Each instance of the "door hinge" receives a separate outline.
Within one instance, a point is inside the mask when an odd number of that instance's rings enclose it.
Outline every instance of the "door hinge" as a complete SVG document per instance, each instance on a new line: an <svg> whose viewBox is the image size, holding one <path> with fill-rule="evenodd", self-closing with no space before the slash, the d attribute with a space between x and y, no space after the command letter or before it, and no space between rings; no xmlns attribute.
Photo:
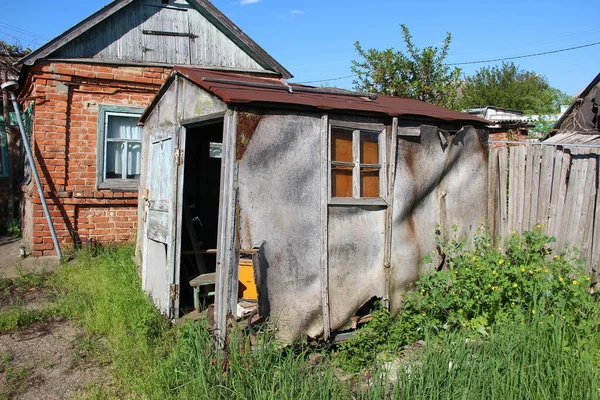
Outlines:
<svg viewBox="0 0 600 400"><path fill-rule="evenodd" d="M170 285L170 296L172 301L176 301L174 300L178 297L179 289L179 285L177 284L174 284Z"/></svg>
<svg viewBox="0 0 600 400"><path fill-rule="evenodd" d="M184 160L184 151L181 149L176 149L174 155L174 161L176 165L182 165Z"/></svg>

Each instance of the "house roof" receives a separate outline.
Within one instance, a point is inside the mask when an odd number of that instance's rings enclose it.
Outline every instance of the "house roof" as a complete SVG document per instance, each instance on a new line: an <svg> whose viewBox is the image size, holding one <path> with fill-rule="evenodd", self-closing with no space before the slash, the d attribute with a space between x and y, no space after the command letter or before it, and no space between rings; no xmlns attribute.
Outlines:
<svg viewBox="0 0 600 400"><path fill-rule="evenodd" d="M262 66L280 74L285 78L290 78L294 76L248 36L228 18L215 7L207 0L184 0L200 13L243 50L246 52ZM139 0L115 0L98 11L47 43L35 51L23 58L20 62L26 65L32 65L39 59L46 58L77 37L103 21L133 2Z"/></svg>
<svg viewBox="0 0 600 400"><path fill-rule="evenodd" d="M590 83L586 88L576 95L576 99L566 111L562 115L557 121L553 127L553 131L560 129L563 123L573 112L576 109L580 106L581 100L579 99L584 99L591 91L595 87L600 83L600 72Z"/></svg>
<svg viewBox="0 0 600 400"><path fill-rule="evenodd" d="M318 88L302 85L288 83L279 79L258 74L246 74L188 67L176 66L170 78L165 84L158 95L146 110L140 121L143 122L158 102L162 94L177 75L183 76L200 87L230 104L269 105L277 104L292 107L300 107L331 111L354 112L383 115L392 117L407 116L424 116L439 120L484 125L490 125L488 121L475 116L433 105L417 100L398 97L352 92L338 89Z"/></svg>

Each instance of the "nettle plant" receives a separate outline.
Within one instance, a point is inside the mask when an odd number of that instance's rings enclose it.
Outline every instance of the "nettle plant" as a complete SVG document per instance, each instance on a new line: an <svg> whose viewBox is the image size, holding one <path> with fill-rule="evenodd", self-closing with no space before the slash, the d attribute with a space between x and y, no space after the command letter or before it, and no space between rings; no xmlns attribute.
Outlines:
<svg viewBox="0 0 600 400"><path fill-rule="evenodd" d="M448 259L447 269L423 276L416 284L416 293L408 296L406 306L428 317L428 326L439 329L446 329L459 326L478 330L485 335L485 329L494 324L526 319L531 316L543 317L549 320L560 318L573 327L587 324L598 316L598 302L588 291L592 278L583 272L582 261L567 259L561 254L556 254L552 246L556 239L541 234L541 226L537 225L533 230L519 235L515 233L505 242L505 248L494 248L490 236L481 231L475 238L472 248L467 249L464 242L457 239L438 243Z"/></svg>
<svg viewBox="0 0 600 400"><path fill-rule="evenodd" d="M411 286L413 290L406 294L402 311L395 318L383 307L375 311L373 321L360 330L348 341L341 346L340 353L343 366L351 370L358 370L376 359L383 353L397 353L406 345L430 335L456 330L461 330L486 337L494 326L516 323L557 324L565 328L592 333L597 331L600 309L596 296L589 293L591 278L583 272L581 262L565 258L563 254L557 254L552 246L556 239L542 235L539 224L534 230L519 235L515 233L505 241L505 248L494 247L491 238L482 229L469 246L457 237L453 240L445 241L438 238L438 244L446 256L447 264L444 270L426 274Z"/></svg>

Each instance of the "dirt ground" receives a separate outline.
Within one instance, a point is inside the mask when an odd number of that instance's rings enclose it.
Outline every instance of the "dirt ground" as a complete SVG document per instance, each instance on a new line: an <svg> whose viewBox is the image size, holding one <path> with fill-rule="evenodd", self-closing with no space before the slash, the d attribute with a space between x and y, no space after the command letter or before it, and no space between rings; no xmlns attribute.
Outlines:
<svg viewBox="0 0 600 400"><path fill-rule="evenodd" d="M8 399L63 399L75 397L86 387L102 382L107 373L102 365L90 360L89 347L80 330L64 319L53 319L36 323L13 332L0 335L0 398L4 397Z"/></svg>
<svg viewBox="0 0 600 400"><path fill-rule="evenodd" d="M61 318L49 318L5 333L0 333L0 400L9 399L64 399L80 397L85 389L91 386L102 388L109 380L110 373L101 361L104 346L101 338L87 338L80 329L67 319ZM52 307L55 300L55 293L51 288L41 285L17 283L16 278L30 272L52 271L60 265L57 259L20 259L19 254L20 241L0 238L0 278L5 279L0 286L0 314L9 313L18 307L38 311Z"/></svg>

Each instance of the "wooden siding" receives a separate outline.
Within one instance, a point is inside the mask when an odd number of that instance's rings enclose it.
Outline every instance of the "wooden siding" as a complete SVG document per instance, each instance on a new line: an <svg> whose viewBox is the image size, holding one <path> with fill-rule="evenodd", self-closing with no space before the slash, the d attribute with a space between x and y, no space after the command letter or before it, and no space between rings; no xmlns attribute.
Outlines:
<svg viewBox="0 0 600 400"><path fill-rule="evenodd" d="M565 145L556 149L553 145L522 144L510 147L494 147L490 148L489 169L489 212L491 229L499 245L514 234L539 228L544 234L557 238L552 246L556 254L564 253L585 260L586 271L597 274L597 267L600 260L600 207L600 194L598 182L598 165L599 149Z"/></svg>
<svg viewBox="0 0 600 400"><path fill-rule="evenodd" d="M256 70L265 70L257 62L184 0L178 0L167 8L158 0L137 0L80 35L47 57L52 58L95 58L100 59L160 63L171 65L191 65L214 66Z"/></svg>

